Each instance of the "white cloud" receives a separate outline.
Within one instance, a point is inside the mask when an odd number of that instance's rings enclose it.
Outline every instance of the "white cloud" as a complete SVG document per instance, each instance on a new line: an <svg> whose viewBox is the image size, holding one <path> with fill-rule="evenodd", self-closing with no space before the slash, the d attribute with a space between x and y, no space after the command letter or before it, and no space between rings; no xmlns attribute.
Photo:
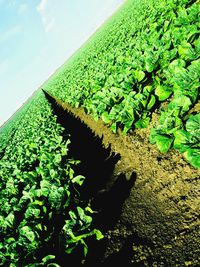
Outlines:
<svg viewBox="0 0 200 267"><path fill-rule="evenodd" d="M18 26L15 26L11 28L4 32L0 33L0 44L4 43L5 42L11 38L18 34L22 31L22 27L20 25L16 25Z"/></svg>
<svg viewBox="0 0 200 267"><path fill-rule="evenodd" d="M49 18L51 17L47 16L43 18L44 25L46 33L47 32L48 32L53 28L55 21L55 19L53 18Z"/></svg>
<svg viewBox="0 0 200 267"><path fill-rule="evenodd" d="M51 4L50 2L52 1L46 0L41 0L39 4L36 8L41 17L42 21L42 22L44 26L45 31L48 32L53 28L55 22L55 18L53 16L50 11L51 11Z"/></svg>
<svg viewBox="0 0 200 267"><path fill-rule="evenodd" d="M48 4L48 0L41 0L38 6L37 7L38 12L40 13L44 12Z"/></svg>

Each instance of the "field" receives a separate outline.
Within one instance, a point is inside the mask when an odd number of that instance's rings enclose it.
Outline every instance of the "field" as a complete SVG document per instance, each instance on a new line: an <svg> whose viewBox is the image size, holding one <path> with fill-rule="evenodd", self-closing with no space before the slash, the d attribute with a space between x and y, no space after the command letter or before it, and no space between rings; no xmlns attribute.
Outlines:
<svg viewBox="0 0 200 267"><path fill-rule="evenodd" d="M94 36L61 67L23 107L0 130L0 266L33 266L67 266L70 261L76 266L108 266L119 263L124 266L198 266L200 254L199 218L200 136L200 106L199 77L200 72L199 1L189 0L169 0L165 1L149 0L128 0Z"/></svg>

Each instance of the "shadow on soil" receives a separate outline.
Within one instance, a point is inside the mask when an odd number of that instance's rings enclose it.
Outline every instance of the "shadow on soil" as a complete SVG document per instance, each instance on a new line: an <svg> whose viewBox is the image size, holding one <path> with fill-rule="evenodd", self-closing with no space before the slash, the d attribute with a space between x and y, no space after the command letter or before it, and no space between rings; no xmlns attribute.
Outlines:
<svg viewBox="0 0 200 267"><path fill-rule="evenodd" d="M78 176L80 174L87 177L81 189L81 194L83 201L89 201L93 210L97 211L93 217L93 227L100 229L104 233L115 225L120 216L123 203L129 195L130 191L136 180L136 173L132 174L131 179L127 181L124 174L121 174L117 177L113 177L114 170L116 164L121 158L119 154L111 153L111 147L105 148L102 143L102 139L95 135L90 128L85 125L81 120L62 108L53 97L48 94L47 92L43 91L47 99L51 105L55 115L57 116L57 122L65 128L64 137L68 138L69 134L71 139L70 150L70 157L81 161L81 163L75 167L75 172ZM87 258L90 259L80 266L97 266L99 261L99 266L107 266L107 264L101 264L100 260L106 249L106 242L103 238L103 241L99 241L89 240L89 247L93 247ZM80 258L79 256L81 252L77 251L74 256L70 256L70 259L76 267L80 265ZM66 261L69 261L69 257L65 258L60 259L61 266L66 266ZM114 181L109 189L107 185L110 180ZM121 253L123 254L123 249Z"/></svg>

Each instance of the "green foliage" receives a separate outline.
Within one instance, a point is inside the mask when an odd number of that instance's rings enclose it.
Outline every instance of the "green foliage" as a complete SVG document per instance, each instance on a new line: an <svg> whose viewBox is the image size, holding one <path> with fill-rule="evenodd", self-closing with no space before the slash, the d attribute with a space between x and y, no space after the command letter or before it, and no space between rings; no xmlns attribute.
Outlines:
<svg viewBox="0 0 200 267"><path fill-rule="evenodd" d="M30 106L32 102L30 99L21 109L12 116L12 118L7 121L0 129L0 159L4 156L5 150L7 146L11 141L14 136L18 126L23 118L24 114L28 111Z"/></svg>
<svg viewBox="0 0 200 267"><path fill-rule="evenodd" d="M175 132L174 137L175 135L174 146L174 147L180 151L182 154L183 152L185 157L195 168L200 168L200 114L196 114L198 115L191 115L187 121L186 124L185 129L181 129Z"/></svg>
<svg viewBox="0 0 200 267"><path fill-rule="evenodd" d="M95 229L89 232L85 233L84 232L86 228L87 230L92 221L92 217L88 215L86 215L84 210L80 207L77 207L77 211L76 212L70 211L69 213L70 219L65 221L65 226L64 224L63 230L65 238L65 249L66 253L70 253L79 245L83 246L84 252L84 256L86 256L88 252L88 247L84 240L86 238L95 235L97 240L99 240L103 238L102 234L99 230Z"/></svg>
<svg viewBox="0 0 200 267"><path fill-rule="evenodd" d="M189 117L186 116L199 98L200 41L198 24L199 20L198 16L200 9L198 1L179 1L169 0L165 1L151 0L129 0L113 18L76 54L57 73L45 86L45 90L76 107L83 106L86 112L91 114L95 120L102 119L116 134L119 127L123 129L124 135L131 129L148 127L152 113L165 100L168 104L167 109L162 113L158 124L152 131L150 139L152 143L156 143L160 151L166 152L173 144L175 132L183 127Z"/></svg>
<svg viewBox="0 0 200 267"><path fill-rule="evenodd" d="M78 246L83 246L83 258L87 253L87 239L92 237L98 239L102 237L100 232L95 229L91 229L92 218L90 208L80 200L80 196L78 189L83 183L86 178L81 175L75 175L73 167L80 162L69 158L68 154L70 142L70 137L65 141L62 136L63 128L56 122L56 118L52 113L51 109L44 97L40 92L33 100L20 123L14 135L7 145L5 152L0 162L0 266L9 266L11 261L13 266L59 266L57 262L56 255L48 255L41 259L37 255L46 247L50 250L55 247L58 240L63 240L63 249L73 250Z"/></svg>
<svg viewBox="0 0 200 267"><path fill-rule="evenodd" d="M92 115L95 120L102 119L116 134L119 127L123 130L124 134L135 128L146 128L149 124L153 111L165 101L165 105L161 109L159 121L151 130L150 141L156 144L161 152L166 152L172 147L180 151L195 168L200 168L200 119L199 114L190 111L200 99L199 86L200 53L199 22L199 12L200 7L198 1L184 0L129 0L113 18L77 53L56 74L44 87L45 90L75 107L83 107L86 112ZM83 250L83 256L88 253L87 239L92 237L98 240L102 238L102 234L97 230L91 227L93 213L86 203L81 202L78 188L84 183L85 177L74 174L74 166L79 162L69 158L70 136L67 141L63 139L63 129L56 121L48 104L39 92L8 124L0 130L0 266L58 266L56 255L44 255L37 257L45 246L52 247L61 240L66 253L73 253L79 245ZM59 227L55 222L59 217Z"/></svg>

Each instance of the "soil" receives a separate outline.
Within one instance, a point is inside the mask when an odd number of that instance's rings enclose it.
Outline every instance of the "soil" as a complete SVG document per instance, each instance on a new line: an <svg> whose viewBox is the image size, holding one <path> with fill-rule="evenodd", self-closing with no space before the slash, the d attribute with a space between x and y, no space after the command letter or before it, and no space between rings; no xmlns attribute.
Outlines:
<svg viewBox="0 0 200 267"><path fill-rule="evenodd" d="M104 124L101 120L95 121L90 115L86 114L83 108L74 108L56 98L57 105L63 108L72 117L77 119L87 126L94 135L99 138L104 148L110 151L108 158L116 159L113 164L112 174L105 177L104 181L90 197L91 205L93 209L100 210L97 214L94 220L94 225L102 230L105 237L102 241L98 241L97 244L91 242L91 248L88 257L82 262L82 266L109 266L116 264L119 266L192 266L199 266L200 262L199 210L200 206L199 184L200 170L195 169L186 162L181 154L174 150L164 154L159 152L156 146L149 143L149 133L152 126L157 120L159 113L159 109L154 112L151 123L147 129L143 129L135 130L125 136L119 131L117 134L112 133L108 126ZM90 180L87 185L89 186Z"/></svg>

